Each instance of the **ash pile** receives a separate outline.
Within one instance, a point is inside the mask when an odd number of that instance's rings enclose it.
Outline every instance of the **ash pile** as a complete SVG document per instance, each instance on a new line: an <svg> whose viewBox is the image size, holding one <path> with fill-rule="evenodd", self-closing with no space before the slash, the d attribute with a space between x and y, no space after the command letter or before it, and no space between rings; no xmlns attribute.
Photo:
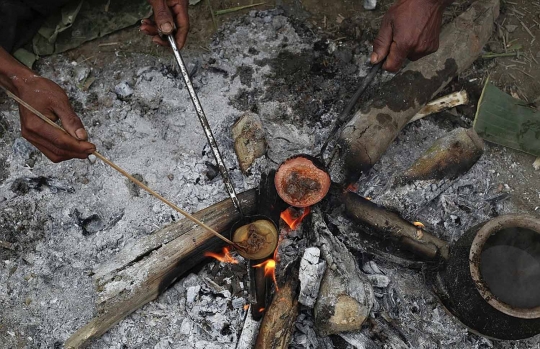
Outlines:
<svg viewBox="0 0 540 349"><path fill-rule="evenodd" d="M90 342L89 348L249 348L263 340L264 347L321 348L530 348L538 345L539 339L499 342L474 334L448 313L426 280L434 263L417 258L386 239L380 239L353 221L336 193L307 213L306 209L285 211L288 224L278 218L280 242L271 264L257 265L214 244L210 246L217 261L208 262L202 250L195 250L197 262L182 277L167 279L180 265L162 279L143 307L132 307ZM164 256L173 256L178 227L182 218L97 162L70 162L52 166L18 135L18 114L15 105L4 102L0 122L0 160L0 232L2 265L0 274L3 314L0 324L0 336L7 347L60 347L87 323L107 313L107 306L123 304L147 286L148 279ZM280 10L254 12L221 28L208 53L187 53L188 67L238 191L266 188L264 179L284 161L297 153L317 155L345 104L368 73L370 48L365 38L343 42L325 38L315 29L288 17ZM220 175L173 61L141 55L122 59L97 71L84 62L70 62L64 55L45 59L39 66L39 72L64 86L99 150L189 212L198 212L227 200ZM504 213L528 212L540 199L538 189L513 185L529 175L514 152L486 143L482 156L464 171L449 178L423 179L405 183L400 176L436 141L458 127L471 127L470 108L454 108L442 118L429 117L407 125L377 164L350 190L402 215L407 221L422 222L426 231L452 243L471 227ZM364 94L359 103L369 100L392 75L382 72ZM461 89L460 84L484 73L474 68L455 81L444 93ZM90 78L96 79L87 89L79 87ZM243 203L256 201L246 194ZM302 222L294 220L306 213Z"/></svg>

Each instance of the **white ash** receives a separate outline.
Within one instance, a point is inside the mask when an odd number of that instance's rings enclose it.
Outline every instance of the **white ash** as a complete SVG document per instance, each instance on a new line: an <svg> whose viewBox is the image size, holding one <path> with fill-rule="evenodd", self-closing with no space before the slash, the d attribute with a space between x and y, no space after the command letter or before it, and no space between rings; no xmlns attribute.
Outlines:
<svg viewBox="0 0 540 349"><path fill-rule="evenodd" d="M316 247L310 247L305 249L303 256L300 263L299 275L300 285L299 303L300 303L310 308L312 308L316 302L319 291L320 284L324 273L326 269L326 261L320 259L320 249Z"/></svg>
<svg viewBox="0 0 540 349"><path fill-rule="evenodd" d="M74 161L53 165L20 137L17 107L9 101L0 105L0 239L13 244L15 251L0 248L0 305L2 309L0 340L5 347L61 347L63 341L95 315L95 292L90 273L93 267L109 259L131 242L181 217L144 192L137 197L132 196L123 178L100 162ZM40 60L39 73L58 82L66 90L98 149L129 172L141 174L150 186L190 212L199 210L227 197L220 177L207 179L207 162L213 159L181 79L175 76L175 62L165 50L159 58L133 52L128 56L119 53L114 62L98 69L88 61L73 67L65 54ZM275 59L280 52L309 53L319 37L302 33L277 11L253 12L248 16L223 27L211 47L211 53L185 52L190 69L199 64L193 80L238 191L257 186L260 172L299 152L316 154L346 98L338 93L326 102L333 106L328 110L314 106L319 119L309 125L298 116L298 96L293 92L281 99L265 94L275 79L272 67L259 61ZM245 273L212 262L196 275L182 279L157 299L125 318L90 348L234 348L243 324L244 309L237 306L247 297ZM372 316L390 318L415 348L530 348L538 345L539 338L516 342L492 342L470 333L445 312L426 284L420 272L380 260L378 266L391 283L378 291ZM454 241L466 229L486 216L520 210L505 194L514 194L514 182L523 180L524 167L507 165L517 163L515 154L489 145L487 152L473 169L428 203L414 216L441 237ZM402 172L437 138L447 131L438 121L427 118L406 128L372 172L360 182L360 192L375 199L385 194L391 176ZM246 103L258 110L269 140L269 160L258 159L246 178L237 167L229 128L244 111L233 103L242 91L246 91ZM309 312L302 311L292 345L296 348L333 347L330 338L316 338ZM74 192L58 190L47 186L17 194L10 189L15 180L40 176L67 184ZM336 215L333 219L354 251L361 251L363 237L348 220ZM325 92L342 87L347 78L342 74L333 79L314 76L304 86L316 84ZM83 219L96 214L104 224L104 228L85 236L74 213L76 209ZM351 59L358 66L349 83L367 74L369 51L366 46ZM88 70L96 79L88 91L80 90L74 81L85 75ZM124 81L134 91L126 101L119 100L114 88ZM254 67L250 82L235 74L241 66ZM529 203L539 199L538 187L532 187L526 195L517 191ZM338 53L339 46L333 42L327 49ZM389 343L379 340L376 344L382 348ZM369 328L362 331L370 339Z"/></svg>

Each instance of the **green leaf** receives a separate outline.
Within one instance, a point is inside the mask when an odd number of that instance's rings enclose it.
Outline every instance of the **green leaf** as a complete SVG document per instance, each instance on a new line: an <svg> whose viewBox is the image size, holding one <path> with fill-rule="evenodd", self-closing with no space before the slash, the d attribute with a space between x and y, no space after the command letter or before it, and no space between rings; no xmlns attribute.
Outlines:
<svg viewBox="0 0 540 349"><path fill-rule="evenodd" d="M536 156L540 156L540 111L523 101L514 98L500 90L487 80L484 88L479 103L474 123L474 128L478 135L487 141L525 152Z"/></svg>

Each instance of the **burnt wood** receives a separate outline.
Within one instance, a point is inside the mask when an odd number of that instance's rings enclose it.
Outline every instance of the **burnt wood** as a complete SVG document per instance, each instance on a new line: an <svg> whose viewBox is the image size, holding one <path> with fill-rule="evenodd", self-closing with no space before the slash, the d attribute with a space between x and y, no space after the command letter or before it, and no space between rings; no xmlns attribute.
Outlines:
<svg viewBox="0 0 540 349"><path fill-rule="evenodd" d="M218 249L223 246L223 242L203 228L195 225L187 219L183 219L129 245L112 260L94 269L94 278L97 289L97 302L98 314L69 338L65 344L65 348L79 348L84 347L97 338L134 311L156 298L173 283L192 268L205 260L204 252ZM229 237L230 233L229 228L241 217L231 200L227 199L194 214L194 216L225 236ZM256 211L256 190L249 190L238 195L245 213L253 215Z"/></svg>
<svg viewBox="0 0 540 349"><path fill-rule="evenodd" d="M437 52L409 64L389 82L383 86L377 96L356 113L350 122L345 125L337 143L338 151L331 164L331 173L333 181L346 185L355 182L378 161L403 128L415 114L438 94L460 73L469 67L480 55L483 47L491 36L495 19L499 16L499 0L478 0L472 4L470 8L445 27L440 36L440 46Z"/></svg>

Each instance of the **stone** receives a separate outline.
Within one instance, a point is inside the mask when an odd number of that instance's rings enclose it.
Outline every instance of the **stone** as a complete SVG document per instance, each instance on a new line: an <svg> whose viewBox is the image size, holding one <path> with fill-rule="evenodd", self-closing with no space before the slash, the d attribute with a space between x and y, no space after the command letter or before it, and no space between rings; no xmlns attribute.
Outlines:
<svg viewBox="0 0 540 349"><path fill-rule="evenodd" d="M300 263L300 269L299 274L300 286L299 303L311 308L314 306L319 292L320 284L326 268L326 263L324 259L320 261L320 249L316 247L310 247L305 250Z"/></svg>
<svg viewBox="0 0 540 349"><path fill-rule="evenodd" d="M377 0L364 0L364 9L369 10L375 10L377 5Z"/></svg>
<svg viewBox="0 0 540 349"><path fill-rule="evenodd" d="M234 142L234 147L242 172L246 173L255 160L266 153L267 143L262 123L258 115L250 112L247 112L238 119L233 126L232 130L232 134Z"/></svg>
<svg viewBox="0 0 540 349"><path fill-rule="evenodd" d="M118 98L123 101L128 100L132 95L134 91L126 81L124 81L119 84L115 86L114 91Z"/></svg>

